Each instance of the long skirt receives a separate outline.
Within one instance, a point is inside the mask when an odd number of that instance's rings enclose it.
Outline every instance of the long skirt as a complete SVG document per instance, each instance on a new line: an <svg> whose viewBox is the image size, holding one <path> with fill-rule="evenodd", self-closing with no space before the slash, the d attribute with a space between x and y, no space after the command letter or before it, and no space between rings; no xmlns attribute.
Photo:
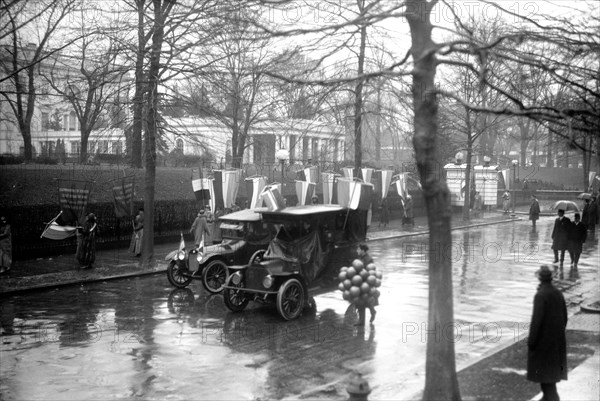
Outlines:
<svg viewBox="0 0 600 401"><path fill-rule="evenodd" d="M143 228L137 231L134 231L134 235L133 233L130 244L129 251L135 255L140 255L142 251L141 250L143 235Z"/></svg>
<svg viewBox="0 0 600 401"><path fill-rule="evenodd" d="M80 235L78 234L77 240L78 244L76 255L76 257L80 265L85 266L92 265L95 260L95 235L92 231L92 233L86 236Z"/></svg>

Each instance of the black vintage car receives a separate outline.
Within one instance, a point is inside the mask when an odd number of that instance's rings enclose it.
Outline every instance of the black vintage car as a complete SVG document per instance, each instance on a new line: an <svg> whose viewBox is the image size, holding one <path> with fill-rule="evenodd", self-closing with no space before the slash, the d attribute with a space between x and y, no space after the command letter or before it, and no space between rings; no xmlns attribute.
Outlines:
<svg viewBox="0 0 600 401"><path fill-rule="evenodd" d="M170 261L167 271L168 280L174 286L180 288L186 287L193 279L201 279L206 290L212 293L221 292L228 276L228 266L236 264L247 264L262 256L266 250L270 241L276 232L272 224L262 221L260 214L250 209L240 211L221 216L218 223L221 231L222 243L206 246L202 249L193 249L188 252L179 250L175 250L167 255L166 260Z"/></svg>
<svg viewBox="0 0 600 401"><path fill-rule="evenodd" d="M230 275L225 285L223 295L226 306L233 312L240 312L252 301L263 303L276 304L278 312L285 320L297 319L304 309L313 306L309 289L319 281L332 283L340 268L348 265L356 256L356 246L365 238L367 214L366 210L353 210L336 205L308 205L284 208L280 211L262 211L262 221L277 227L277 233L271 242L261 261L244 265L234 265L229 268Z"/></svg>

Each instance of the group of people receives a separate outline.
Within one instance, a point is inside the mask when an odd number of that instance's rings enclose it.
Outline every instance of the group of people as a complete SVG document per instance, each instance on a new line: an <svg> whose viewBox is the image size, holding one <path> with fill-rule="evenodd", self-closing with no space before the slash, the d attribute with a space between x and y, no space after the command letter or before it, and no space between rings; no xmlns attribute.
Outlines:
<svg viewBox="0 0 600 401"><path fill-rule="evenodd" d="M414 208L413 199L410 194L402 199L402 226L409 225L414 226ZM384 226L382 227L386 228L390 221L390 206L389 202L387 198L383 199L378 207L379 213L380 214L379 227Z"/></svg>
<svg viewBox="0 0 600 401"><path fill-rule="evenodd" d="M552 248L554 252L554 263L560 263L561 268L564 262L565 252L568 251L571 259L571 264L576 269L582 251L583 245L587 238L587 227L581 221L581 217L579 213L575 213L573 223L569 218L565 216L565 211L559 208L557 217L552 232Z"/></svg>

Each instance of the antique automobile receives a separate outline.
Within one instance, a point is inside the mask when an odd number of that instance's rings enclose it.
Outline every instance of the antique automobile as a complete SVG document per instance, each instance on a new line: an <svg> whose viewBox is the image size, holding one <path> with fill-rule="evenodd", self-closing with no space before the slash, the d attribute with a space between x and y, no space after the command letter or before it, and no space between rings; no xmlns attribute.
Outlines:
<svg viewBox="0 0 600 401"><path fill-rule="evenodd" d="M218 222L221 231L222 243L205 246L200 249L196 248L187 251L183 249L173 251L165 257L170 262L167 269L167 278L174 287L183 288L189 285L192 280L200 279L206 290L212 293L217 293L221 292L228 276L228 266L235 264L247 264L260 257L264 253L275 233L272 225L261 220L261 215L250 209L245 209L240 211L221 216Z"/></svg>
<svg viewBox="0 0 600 401"><path fill-rule="evenodd" d="M356 255L356 248L359 242L365 238L367 213L365 210L353 210L337 205L311 205L290 207L277 211L262 211L262 221L275 226L278 230L261 259L246 265L234 265L229 268L230 275L224 287L223 295L226 306L233 312L240 312L252 301L265 304L275 304L278 312L285 320L292 320L301 315L304 309L314 307L313 293L311 287L318 288L333 283L341 267L348 264Z"/></svg>

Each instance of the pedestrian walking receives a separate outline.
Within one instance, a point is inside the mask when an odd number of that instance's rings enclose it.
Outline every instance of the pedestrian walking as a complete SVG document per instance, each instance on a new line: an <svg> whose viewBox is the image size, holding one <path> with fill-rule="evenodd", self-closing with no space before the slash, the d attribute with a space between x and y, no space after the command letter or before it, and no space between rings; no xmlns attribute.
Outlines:
<svg viewBox="0 0 600 401"><path fill-rule="evenodd" d="M571 223L570 219L564 216L564 210L560 209L558 211L558 217L556 218L551 237L553 241L552 248L554 252L554 263L558 263L560 261L560 265L562 267L564 260L565 252L568 247L568 239L570 232L571 227ZM560 252L560 260L559 259L559 250Z"/></svg>
<svg viewBox="0 0 600 401"><path fill-rule="evenodd" d="M583 248L583 244L587 238L587 227L581 221L579 213L575 213L574 217L574 221L571 226L571 231L569 235L569 246L568 248L572 266L573 264L573 268L577 268L578 262Z"/></svg>
<svg viewBox="0 0 600 401"><path fill-rule="evenodd" d="M4 216L0 216L0 273L4 273L9 271L12 265L12 238L11 227L6 217Z"/></svg>
<svg viewBox="0 0 600 401"><path fill-rule="evenodd" d="M193 233L196 248L198 248L205 234L209 238L211 235L206 218L204 209L200 209L195 220L194 221L189 231L191 233Z"/></svg>
<svg viewBox="0 0 600 401"><path fill-rule="evenodd" d="M532 222L532 226L535 230L536 224L536 222L539 218L540 212L540 208L539 203L536 196L535 195L531 195L531 203L529 211L529 218Z"/></svg>
<svg viewBox="0 0 600 401"><path fill-rule="evenodd" d="M133 232L130 244L129 251L134 254L135 257L140 257L142 252L142 244L144 229L144 208L139 208L137 214L134 218L133 223Z"/></svg>
<svg viewBox="0 0 600 401"><path fill-rule="evenodd" d="M375 320L376 312L375 308L378 304L377 299L373 299L375 300L367 305L362 305L356 306L359 314L359 320L356 326L365 326L366 308L368 306L370 313L370 324ZM358 257L362 262L365 269L370 263L374 263L373 259L368 252L369 248L367 244L361 243L357 249Z"/></svg>
<svg viewBox="0 0 600 401"><path fill-rule="evenodd" d="M96 217L93 213L89 213L83 225L77 229L77 242L78 244L76 253L76 257L82 269L88 269L92 268L95 261L97 226L97 221Z"/></svg>
<svg viewBox="0 0 600 401"><path fill-rule="evenodd" d="M379 205L380 213L380 218L379 227L383 226L385 229L389 223L389 206L387 198L386 198L384 199L383 199L380 206Z"/></svg>
<svg viewBox="0 0 600 401"><path fill-rule="evenodd" d="M403 220L402 225L409 225L414 226L414 219L413 204L413 200L411 195L407 195L404 204L404 216Z"/></svg>
<svg viewBox="0 0 600 401"><path fill-rule="evenodd" d="M502 198L503 210L504 214L509 214L510 208L511 195L510 194L508 190L505 190L505 191L502 196Z"/></svg>
<svg viewBox="0 0 600 401"><path fill-rule="evenodd" d="M475 196L474 194L472 206L474 214L474 217L478 218L481 217L482 207L482 199L480 194L479 191L475 191Z"/></svg>
<svg viewBox="0 0 600 401"><path fill-rule="evenodd" d="M565 301L561 291L554 287L552 283L552 273L548 266L543 265L536 274L540 282L534 298L533 312L530 324L528 342L527 379L533 382L540 383L544 401L559 401L556 385L560 380L567 380L567 364L566 341L567 310Z"/></svg>
<svg viewBox="0 0 600 401"><path fill-rule="evenodd" d="M586 226L589 231L595 232L595 227L599 222L599 216L600 212L599 210L599 206L597 202L597 197L593 197L589 200L586 199L586 204L584 207L582 217L582 221Z"/></svg>

